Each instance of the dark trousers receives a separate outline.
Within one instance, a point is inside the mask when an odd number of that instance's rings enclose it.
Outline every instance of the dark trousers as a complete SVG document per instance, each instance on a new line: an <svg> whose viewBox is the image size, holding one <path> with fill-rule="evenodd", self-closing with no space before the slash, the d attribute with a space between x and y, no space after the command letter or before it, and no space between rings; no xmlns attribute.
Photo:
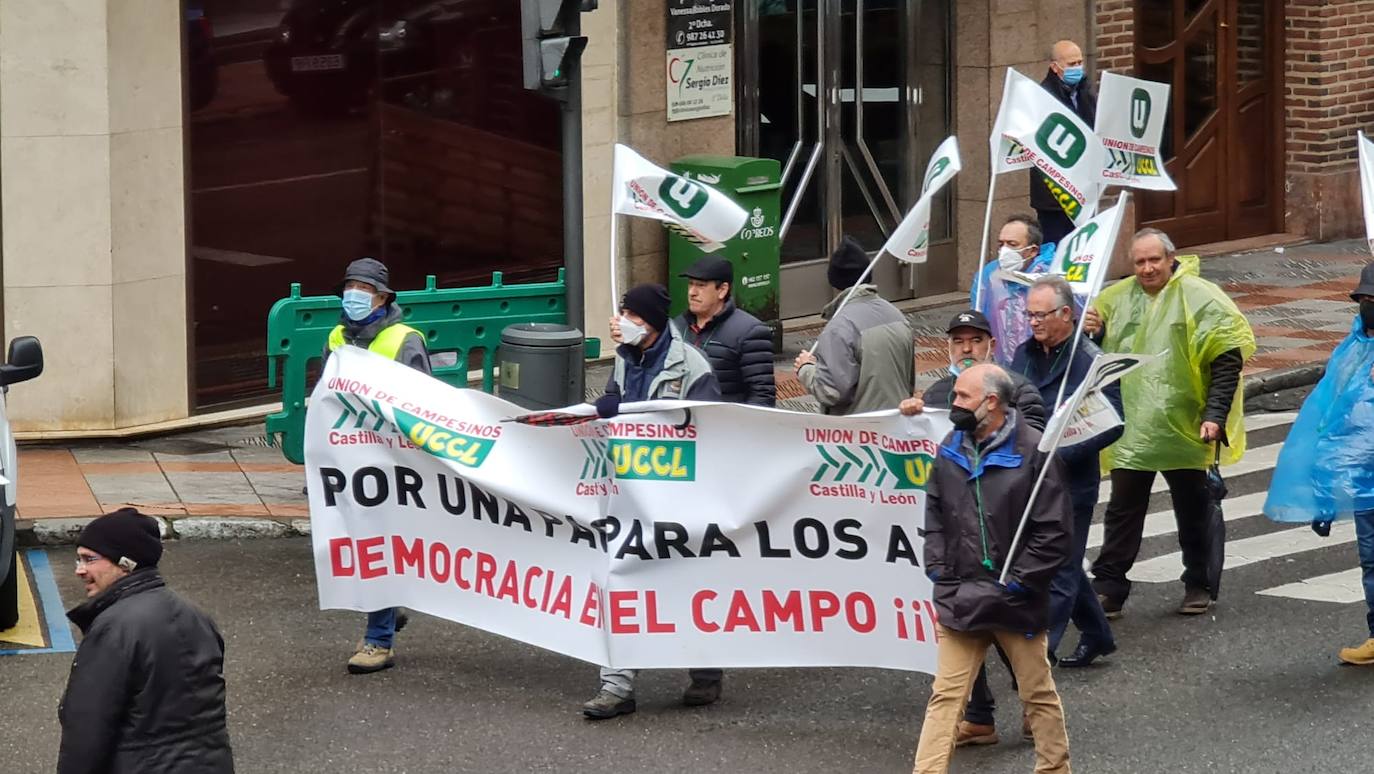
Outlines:
<svg viewBox="0 0 1374 774"><path fill-rule="evenodd" d="M1080 630L1083 642L1091 642L1103 646L1114 644L1114 637L1109 623L1083 566L1096 497L1092 497L1074 498L1074 540L1072 552L1051 582L1050 591L1050 619L1048 643L1050 653L1056 653L1070 620Z"/></svg>
<svg viewBox="0 0 1374 774"><path fill-rule="evenodd" d="M995 725L994 718L996 706L995 698L989 686L986 662L979 669L966 708L964 719L970 723L982 725ZM1019 690L1015 673L1011 666L1009 658L1000 645L994 643L997 653L1011 675L1013 690Z"/></svg>
<svg viewBox="0 0 1374 774"><path fill-rule="evenodd" d="M1046 210L1037 209L1036 214L1043 233L1043 243L1058 243L1074 229L1073 222L1062 209Z"/></svg>
<svg viewBox="0 0 1374 774"><path fill-rule="evenodd" d="M1156 472L1116 469L1110 475L1112 490L1104 521L1104 545L1093 567L1095 593L1123 601L1129 596L1131 585L1127 575L1139 552L1150 495ZM1209 511L1210 497L1206 484L1206 472L1201 470L1171 470L1162 471L1170 490L1177 526L1177 533L1185 569L1181 579L1187 588L1212 591L1206 575L1211 546Z"/></svg>

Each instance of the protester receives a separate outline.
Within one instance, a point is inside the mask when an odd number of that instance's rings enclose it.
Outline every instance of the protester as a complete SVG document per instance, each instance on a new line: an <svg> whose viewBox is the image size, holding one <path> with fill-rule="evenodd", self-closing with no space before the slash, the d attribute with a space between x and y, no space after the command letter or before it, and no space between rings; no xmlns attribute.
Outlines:
<svg viewBox="0 0 1374 774"><path fill-rule="evenodd" d="M362 258L349 263L344 278L336 290L342 297L342 313L340 322L329 334L325 354L326 361L331 352L346 344L363 348L427 374L432 373L424 336L420 331L402 323L403 311L395 302L396 294L388 285L390 272L383 263L372 258ZM391 668L394 664L394 636L407 623L407 616L396 607L368 612L364 636L346 666L351 674L368 674Z"/></svg>
<svg viewBox="0 0 1374 774"><path fill-rule="evenodd" d="M718 381L723 401L773 407L776 399L774 375L772 333L769 327L749 313L737 308L732 298L733 282L733 266L728 260L706 255L680 275L688 279L688 310L676 321L688 343L700 349L706 356Z"/></svg>
<svg viewBox="0 0 1374 774"><path fill-rule="evenodd" d="M1088 535L1099 493L1100 475L1099 452L1122 436L1121 426L1073 445L1060 447L1056 455L1063 462L1073 515L1073 550L1050 586L1050 623L1048 643L1052 661L1071 618L1082 634L1072 655L1057 660L1059 666L1069 668L1084 667L1116 650L1114 635L1083 567ZM1056 403L1062 393L1065 402L1079 388L1101 350L1084 336L1073 346L1075 331L1074 298L1070 284L1062 276L1048 275L1032 284L1027 300L1027 311L1034 337L1018 346L1011 368L1034 383L1053 415L1066 407ZM1120 417L1123 414L1119 385L1114 382L1100 392Z"/></svg>
<svg viewBox="0 0 1374 774"><path fill-rule="evenodd" d="M814 354L803 350L794 362L799 381L820 404L823 414L846 415L891 408L913 393L914 381L914 339L911 327L901 312L879 296L875 285L858 283L870 260L860 243L846 235L829 262L828 281L839 294L821 313L828 321L821 333ZM851 297L847 290L858 286Z"/></svg>
<svg viewBox="0 0 1374 774"><path fill-rule="evenodd" d="M1246 445L1241 402L1241 372L1245 361L1256 349L1253 333L1243 314L1220 287L1199 277L1197 256L1177 257L1173 243L1164 232L1148 228L1135 234L1130 250L1135 275L1104 290L1086 312L1085 331L1100 338L1103 351L1158 356L1121 379L1122 400L1128 420L1122 438L1103 452L1103 468L1110 470L1112 490L1105 517L1104 545L1093 567L1093 586L1109 618L1120 614L1131 589L1127 575L1139 552L1152 484L1157 473L1162 472L1171 492L1183 561L1185 594L1176 612L1193 616L1207 612L1219 591L1222 525L1211 522L1206 470L1218 453L1228 463L1240 459Z"/></svg>
<svg viewBox="0 0 1374 774"><path fill-rule="evenodd" d="M1334 349L1323 376L1301 408L1277 460L1263 513L1277 521L1308 521L1317 534L1328 537L1333 520L1350 518L1354 521L1366 606L1367 639L1359 646L1340 649L1338 656L1342 662L1354 665L1374 665L1374 462L1374 358L1374 263L1366 265L1351 297L1359 306L1350 334Z"/></svg>
<svg viewBox="0 0 1374 774"><path fill-rule="evenodd" d="M1060 40L1053 45L1047 74L1040 85L1091 127L1095 125L1096 97L1089 79L1085 77L1084 60L1080 47L1070 40ZM1038 217L1045 241L1057 244L1074 229L1073 223L1049 187L1050 179L1033 167L1030 171L1030 202Z"/></svg>
<svg viewBox="0 0 1374 774"><path fill-rule="evenodd" d="M614 370L604 393L595 403L598 416L608 419L617 416L622 402L675 399L713 401L721 400L720 388L706 356L685 341L668 319L669 297L662 285L642 284L629 290L622 299L620 316L610 319L610 335L617 344ZM582 712L588 719L606 719L635 712L634 681L638 670L604 668L600 669L601 686L596 695L582 705ZM718 669L692 669L689 684L681 700L690 707L714 703L721 694L722 672Z"/></svg>
<svg viewBox="0 0 1374 774"><path fill-rule="evenodd" d="M993 350L996 362L1009 364L1016 345L1030 337L1030 329L1025 316L1025 300L1028 284L1006 276L1005 272L1014 271L1032 275L1049 271L1056 249L1054 244L1042 244L1043 235L1038 221L1030 215L1017 214L1008 218L998 233L998 257L984 266L970 289L970 305L988 318L992 333L1000 344Z"/></svg>
<svg viewBox="0 0 1374 774"><path fill-rule="evenodd" d="M937 670L916 754L915 773L946 772L954 746L960 711L988 647L995 641L1010 660L1036 746L1036 772L1069 772L1069 753L1063 713L1047 659L1048 586L1071 550L1069 505L1061 462L1037 450L1041 434L1026 424L1011 407L1014 386L1007 373L995 365L981 364L962 372L956 381L954 404L949 415L956 428L942 441L926 493L924 560L938 614ZM1014 555L1010 547L1035 481L1046 464L1048 469ZM1004 567L1009 568L1005 585L998 581Z"/></svg>
<svg viewBox="0 0 1374 774"><path fill-rule="evenodd" d="M131 773L150 774L193 772L230 774L235 770L226 721L226 688L223 673L224 641L212 619L167 587L157 567L163 552L157 521L130 507L91 520L77 538L75 575L84 583L87 600L67 613L83 635L58 712L62 730L57 774Z"/></svg>

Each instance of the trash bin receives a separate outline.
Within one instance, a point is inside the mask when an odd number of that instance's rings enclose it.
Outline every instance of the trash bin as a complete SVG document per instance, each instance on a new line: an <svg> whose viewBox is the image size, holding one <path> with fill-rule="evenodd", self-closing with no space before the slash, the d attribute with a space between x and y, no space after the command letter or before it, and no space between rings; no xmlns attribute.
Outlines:
<svg viewBox="0 0 1374 774"><path fill-rule="evenodd" d="M750 216L739 233L715 254L730 261L734 267L733 295L737 307L753 314L772 328L775 352L781 351L782 331L779 312L781 187L779 162L772 159L731 156L694 155L678 158L672 165L672 170L690 179L704 183L723 193L742 206ZM671 314L677 316L687 309L687 279L677 276L703 255L701 248L671 231L668 240L668 261Z"/></svg>
<svg viewBox="0 0 1374 774"><path fill-rule="evenodd" d="M584 335L580 330L567 325L548 323L523 323L506 326L502 331L498 359L500 371L498 395L506 400L532 410L554 409L585 402L584 387Z"/></svg>

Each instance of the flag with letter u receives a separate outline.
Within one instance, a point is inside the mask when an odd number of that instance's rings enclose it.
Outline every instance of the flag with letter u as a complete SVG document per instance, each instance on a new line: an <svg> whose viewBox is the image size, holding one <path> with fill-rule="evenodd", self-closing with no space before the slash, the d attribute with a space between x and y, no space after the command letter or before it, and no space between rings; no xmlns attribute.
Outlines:
<svg viewBox="0 0 1374 774"><path fill-rule="evenodd" d="M723 242L735 236L745 224L748 214L743 208L723 194L700 182L672 173L653 164L628 147L617 144L614 151L613 209L615 213L648 218L662 221L707 252L713 252L723 247Z"/></svg>
<svg viewBox="0 0 1374 774"><path fill-rule="evenodd" d="M1009 68L1007 77L1009 82L1004 91L1004 101L999 111L996 127L1001 136L1020 144L1032 164L1045 175L1040 181L1048 186L1065 212L1076 225L1084 224L1094 214L1102 165L1102 143L1087 124L1034 81Z"/></svg>

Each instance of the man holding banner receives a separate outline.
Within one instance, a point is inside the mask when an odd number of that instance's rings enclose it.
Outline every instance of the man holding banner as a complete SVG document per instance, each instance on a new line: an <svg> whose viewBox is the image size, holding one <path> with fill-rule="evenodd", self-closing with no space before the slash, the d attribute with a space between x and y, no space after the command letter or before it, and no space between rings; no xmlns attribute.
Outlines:
<svg viewBox="0 0 1374 774"><path fill-rule="evenodd" d="M1099 453L1123 434L1121 424L1056 452L1064 464L1073 514L1073 551L1051 583L1049 651L1056 652L1071 618L1082 634L1073 655L1058 660L1060 667L1084 667L1116 650L1113 633L1083 567L1089 530L1099 494L1100 476ZM1059 395L1077 392L1101 350L1089 341L1080 340L1076 348L1070 345L1076 332L1074 298L1069 282L1059 275L1047 275L1031 286L1027 301L1027 313L1034 335L1018 347L1011 368L1035 384L1052 414L1066 407L1056 404ZM1119 384L1112 383L1100 392L1119 418L1123 416Z"/></svg>
<svg viewBox="0 0 1374 774"><path fill-rule="evenodd" d="M1184 566L1185 596L1176 612L1187 616L1205 613L1216 598L1220 579L1224 523L1211 521L1207 473L1217 443L1228 446L1221 462L1230 464L1241 458L1246 444L1240 392L1243 363L1256 349L1255 337L1246 319L1223 289L1199 276L1197 256L1177 257L1173 243L1161 230L1146 228L1135 234L1130 250L1135 275L1103 291L1085 314L1084 329L1101 340L1104 352L1158 355L1153 361L1122 379L1122 399L1129 420L1122 438L1104 452L1102 465L1111 471L1112 492L1105 516L1104 546L1093 566L1094 587L1109 618L1120 614L1131 587L1127 575L1139 552L1151 488L1157 473L1163 472L1172 496Z"/></svg>
<svg viewBox="0 0 1374 774"><path fill-rule="evenodd" d="M1061 40L1055 43L1051 51L1048 71L1040 86L1076 115L1089 127L1094 126L1097 102L1089 80L1085 77L1084 60L1080 47L1071 40ZM1074 221L1065 211L1053 190L1054 182L1036 167L1030 169L1030 202L1038 217L1046 242L1057 243L1074 228Z"/></svg>
<svg viewBox="0 0 1374 774"><path fill-rule="evenodd" d="M941 443L926 494L924 559L938 613L938 666L918 745L914 771L918 774L947 772L964 703L988 647L996 642L1009 657L1036 746L1036 773L1068 773L1069 753L1062 708L1050 670L1046 642L1049 584L1071 549L1069 504L1060 461L1036 449L1042 437L1011 409L1013 382L1002 368L984 363L961 373L955 385L955 400L949 416L955 427ZM1017 553L1012 554L1012 544L1034 484L1048 465ZM1008 570L1005 583L998 581L1004 567Z"/></svg>

